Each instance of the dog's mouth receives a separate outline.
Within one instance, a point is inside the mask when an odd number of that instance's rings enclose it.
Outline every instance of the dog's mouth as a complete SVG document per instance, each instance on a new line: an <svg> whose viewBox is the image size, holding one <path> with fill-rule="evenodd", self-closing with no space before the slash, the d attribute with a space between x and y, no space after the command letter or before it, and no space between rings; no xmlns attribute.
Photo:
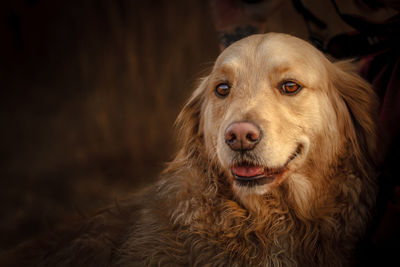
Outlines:
<svg viewBox="0 0 400 267"><path fill-rule="evenodd" d="M295 152L289 157L287 161L283 166L276 168L271 168L245 161L234 164L232 168L231 167L231 172L234 178L236 183L241 186L246 186L250 187L272 183L274 181L284 173L287 169L288 164L293 160L301 153L303 145L299 144Z"/></svg>
<svg viewBox="0 0 400 267"><path fill-rule="evenodd" d="M267 184L273 182L279 174L280 176L284 170L284 168L271 169L261 166L250 165L246 164L235 165L231 168L231 172L235 180L239 185L252 187L253 186Z"/></svg>

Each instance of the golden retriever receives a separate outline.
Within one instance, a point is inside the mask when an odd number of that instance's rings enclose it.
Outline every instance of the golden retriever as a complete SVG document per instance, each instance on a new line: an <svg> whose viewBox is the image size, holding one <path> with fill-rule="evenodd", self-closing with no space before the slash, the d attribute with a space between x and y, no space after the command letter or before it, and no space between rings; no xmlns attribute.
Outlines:
<svg viewBox="0 0 400 267"><path fill-rule="evenodd" d="M377 102L370 85L356 75L348 62L331 63L323 54L306 42L285 34L270 33L263 35L253 35L235 43L222 52L209 75L202 80L177 119L181 147L175 159L167 167L158 183L137 194L133 201L120 204L93 218L60 243L47 243L46 247L34 256L41 265L130 266L318 266L346 266L352 263L352 257L357 242L365 233L376 196L374 161L376 149L375 121Z"/></svg>

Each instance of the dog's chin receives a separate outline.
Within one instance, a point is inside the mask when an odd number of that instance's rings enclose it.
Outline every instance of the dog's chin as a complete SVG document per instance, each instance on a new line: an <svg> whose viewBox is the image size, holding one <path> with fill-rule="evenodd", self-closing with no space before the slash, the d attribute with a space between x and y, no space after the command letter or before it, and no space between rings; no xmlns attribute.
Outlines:
<svg viewBox="0 0 400 267"><path fill-rule="evenodd" d="M250 186L243 186L242 184L238 184L235 180L233 186L233 191L240 199L245 198L245 199L250 196L255 196L267 194L273 188L272 185L274 183L270 183L262 185L253 186L249 187Z"/></svg>

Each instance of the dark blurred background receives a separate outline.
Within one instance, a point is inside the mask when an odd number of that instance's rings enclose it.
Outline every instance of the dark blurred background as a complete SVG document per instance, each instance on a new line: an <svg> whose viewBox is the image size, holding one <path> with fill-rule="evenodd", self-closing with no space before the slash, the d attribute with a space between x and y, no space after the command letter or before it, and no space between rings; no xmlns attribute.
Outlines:
<svg viewBox="0 0 400 267"><path fill-rule="evenodd" d="M207 1L167 1L95 0L77 1L28 0L24 1L3 1L0 5L1 18L0 71L0 189L0 248L6 248L14 245L19 241L52 227L57 222L92 212L101 207L155 179L163 164L172 158L174 153L174 140L171 135L173 123L184 101L190 94L196 80L215 58L218 51L217 39L210 15Z"/></svg>
<svg viewBox="0 0 400 267"><path fill-rule="evenodd" d="M176 150L172 123L196 84L196 80L206 73L219 53L218 33L224 25L215 25L212 18L216 16L214 3L223 1L179 0L114 0L55 1L49 0L13 0L0 3L0 126L0 250L12 247L22 240L33 237L63 222L90 214L154 180L166 162L172 159ZM262 31L277 31L290 33L308 39L307 27L302 16L295 10L291 1L271 0L256 9L265 14L254 20L263 26ZM307 0L308 7L326 21L330 27L319 32L324 39L352 28L342 22L330 4L317 0ZM348 11L373 13L370 9L359 10L341 0Z"/></svg>

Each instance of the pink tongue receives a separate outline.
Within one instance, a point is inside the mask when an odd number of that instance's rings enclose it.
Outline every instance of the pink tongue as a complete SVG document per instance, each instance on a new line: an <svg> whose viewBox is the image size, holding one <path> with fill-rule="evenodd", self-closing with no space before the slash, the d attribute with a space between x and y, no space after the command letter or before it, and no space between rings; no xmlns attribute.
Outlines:
<svg viewBox="0 0 400 267"><path fill-rule="evenodd" d="M232 171L235 175L243 177L251 177L260 175L264 173L264 168L260 166L234 166L232 169Z"/></svg>

